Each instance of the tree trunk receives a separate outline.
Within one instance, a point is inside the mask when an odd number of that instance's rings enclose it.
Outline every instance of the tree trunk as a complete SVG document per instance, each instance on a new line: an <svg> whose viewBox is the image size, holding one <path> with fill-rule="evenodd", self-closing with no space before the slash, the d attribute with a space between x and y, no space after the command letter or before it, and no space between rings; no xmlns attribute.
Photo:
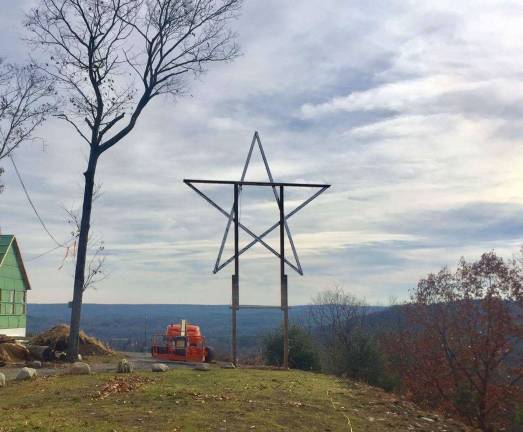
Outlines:
<svg viewBox="0 0 523 432"><path fill-rule="evenodd" d="M85 184L79 237L78 244L74 283L74 289L71 314L70 328L70 332L68 344L68 361L73 362L78 361L79 338L81 311L84 286L86 258L92 206L95 172L99 154L95 149L91 149L88 165L87 169L84 174L85 178Z"/></svg>

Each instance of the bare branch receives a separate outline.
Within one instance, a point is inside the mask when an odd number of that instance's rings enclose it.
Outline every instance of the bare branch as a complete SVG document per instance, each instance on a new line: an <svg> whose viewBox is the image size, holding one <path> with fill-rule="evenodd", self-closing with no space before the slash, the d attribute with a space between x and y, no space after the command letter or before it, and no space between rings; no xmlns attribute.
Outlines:
<svg viewBox="0 0 523 432"><path fill-rule="evenodd" d="M80 136L89 144L90 144L90 140L84 134L75 122L69 118L66 114L62 113L61 114L57 114L56 117L64 120L71 124L75 129Z"/></svg>
<svg viewBox="0 0 523 432"><path fill-rule="evenodd" d="M83 288L84 291L90 288L94 288L96 284L106 279L109 275L105 270L106 256L104 255L105 245L103 240L95 238L91 235L88 241L89 249L87 266ZM81 219L79 209L65 209L67 216L66 222L71 226L71 238L66 243L68 246L64 260L70 257L74 263L77 258L77 246L81 229ZM93 194L93 201L96 201L102 194L101 190L102 184L97 184Z"/></svg>
<svg viewBox="0 0 523 432"><path fill-rule="evenodd" d="M9 64L4 64L0 63L0 160L12 153L22 142L34 139L33 134L36 128L44 122L48 115L53 113L55 109L50 97L55 93L54 88L48 78L40 73L36 67L32 65L22 67Z"/></svg>

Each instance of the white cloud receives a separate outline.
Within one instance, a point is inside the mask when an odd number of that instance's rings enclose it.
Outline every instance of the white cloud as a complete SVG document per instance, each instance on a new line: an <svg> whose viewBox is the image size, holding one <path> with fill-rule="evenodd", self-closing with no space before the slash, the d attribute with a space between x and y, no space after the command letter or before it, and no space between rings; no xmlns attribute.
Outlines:
<svg viewBox="0 0 523 432"><path fill-rule="evenodd" d="M452 92L474 89L478 85L448 76L431 76L421 78L384 84L366 91L355 92L343 97L336 97L327 102L315 105L311 104L304 104L301 109L303 117L308 118L339 112L367 111L380 110L405 111L414 111L425 105L436 98Z"/></svg>
<svg viewBox="0 0 523 432"><path fill-rule="evenodd" d="M523 109L521 105L523 57L519 51L523 34L523 5L519 2L475 1L345 1L247 1L237 26L244 55L232 64L217 65L190 86L191 95L174 103L160 98L148 107L131 136L101 157L98 174L105 193L94 208L93 231L105 240L111 277L85 296L88 302L158 302L227 303L230 273L210 275L226 220L182 183L182 178L239 178L253 130L259 130L276 179L332 183L333 187L290 221L307 276L292 279L291 302L306 303L315 292L337 282L372 301L386 300L391 293L403 298L420 276L446 263L453 264L460 255L477 256L484 248L497 247L505 255L516 248L520 237L499 231L484 238L487 227L477 226L477 234L460 238L461 221L443 220L455 229L456 242L442 245L432 228L415 219L425 211L444 211L475 202L523 204ZM69 235L62 206L79 205L87 149L67 126L54 119L39 132L48 145L44 153L39 145L24 145L15 156L35 202L54 234L63 240ZM18 236L25 257L30 258L53 247L34 217L8 164L4 164L6 190L0 197L0 227ZM58 271L64 252L60 250L28 263L32 286L31 301L69 301L71 294L70 272ZM261 292L277 297L277 261L259 246L242 259L243 297L247 303L266 302ZM18 38L24 33L19 20L30 1L4 5L2 18L2 49L9 57L20 61L28 48ZM275 210L272 196L245 192L241 217L256 229L272 224ZM232 191L213 187L212 194L225 208L231 204ZM249 179L266 179L258 159L248 174ZM300 202L307 194L289 191L289 209ZM405 227L404 220L415 221Z"/></svg>

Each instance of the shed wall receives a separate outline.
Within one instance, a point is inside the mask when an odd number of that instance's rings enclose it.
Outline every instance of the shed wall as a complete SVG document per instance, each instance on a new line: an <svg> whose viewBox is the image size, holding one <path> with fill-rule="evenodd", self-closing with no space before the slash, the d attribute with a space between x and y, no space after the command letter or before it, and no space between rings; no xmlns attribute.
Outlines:
<svg viewBox="0 0 523 432"><path fill-rule="evenodd" d="M0 268L0 333L2 333L1 329L17 329L26 327L26 294L25 285L22 274L18 265L12 245L5 255L2 266Z"/></svg>

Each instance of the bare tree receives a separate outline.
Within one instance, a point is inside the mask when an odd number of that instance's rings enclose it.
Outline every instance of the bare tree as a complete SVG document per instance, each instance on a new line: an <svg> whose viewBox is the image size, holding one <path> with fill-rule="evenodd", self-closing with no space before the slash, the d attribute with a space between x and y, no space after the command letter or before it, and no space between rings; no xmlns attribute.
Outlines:
<svg viewBox="0 0 523 432"><path fill-rule="evenodd" d="M10 155L22 142L34 139L34 130L43 123L48 115L53 113L55 107L50 98L54 93L54 89L48 76L44 75L34 64L21 66L6 63L0 58L0 160ZM0 168L0 176L4 170ZM4 186L0 185L0 193Z"/></svg>
<svg viewBox="0 0 523 432"><path fill-rule="evenodd" d="M89 157L85 177L85 185L75 275L68 359L75 361L78 353L78 338L85 273L87 243L90 224L92 198L96 168L99 156L128 135L133 129L144 108L158 95L178 96L183 93L188 75L197 75L203 72L208 63L233 60L240 51L235 41L236 35L227 27L239 11L241 0L40 0L39 6L28 15L26 26L32 34L31 40L48 52L49 60L45 69L67 93L69 104L60 117L71 125L89 147Z"/></svg>
<svg viewBox="0 0 523 432"><path fill-rule="evenodd" d="M312 304L309 307L309 320L313 327L311 331L315 333L323 348L321 353L322 357L322 362L327 370L337 372L339 368L339 363L344 363L339 359L344 356L347 348L351 345L353 336L358 331L362 328L365 312L365 303L357 299L353 296L344 292L340 286L333 289L327 290L320 293L312 300Z"/></svg>
<svg viewBox="0 0 523 432"><path fill-rule="evenodd" d="M314 298L309 310L309 320L313 327L311 331L320 349L320 360L322 369L328 372L364 381L372 385L391 390L393 385L386 371L380 344L368 318L370 309L364 301L358 299L352 295L344 292L341 287L336 288L322 292Z"/></svg>

